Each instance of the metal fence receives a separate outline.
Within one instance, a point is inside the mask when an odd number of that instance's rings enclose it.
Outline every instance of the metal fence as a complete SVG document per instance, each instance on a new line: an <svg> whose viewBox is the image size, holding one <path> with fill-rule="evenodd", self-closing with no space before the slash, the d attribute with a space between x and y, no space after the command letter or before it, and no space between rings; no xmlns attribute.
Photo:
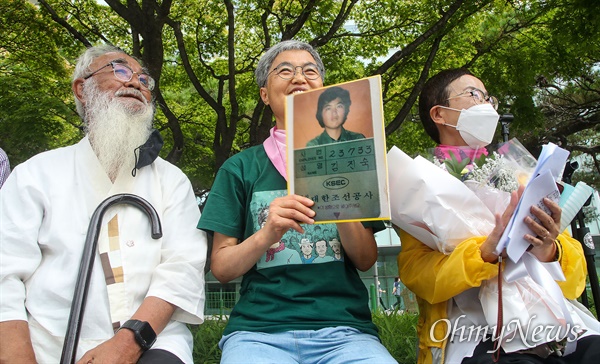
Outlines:
<svg viewBox="0 0 600 364"><path fill-rule="evenodd" d="M220 290L218 291L211 291L206 293L205 311L205 315L229 315L231 311L237 300L237 292L233 291L228 291Z"/></svg>

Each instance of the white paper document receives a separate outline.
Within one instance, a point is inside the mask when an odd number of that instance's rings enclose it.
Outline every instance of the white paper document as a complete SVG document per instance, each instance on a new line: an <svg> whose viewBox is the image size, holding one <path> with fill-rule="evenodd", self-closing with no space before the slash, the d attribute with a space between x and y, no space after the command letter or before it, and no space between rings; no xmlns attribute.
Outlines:
<svg viewBox="0 0 600 364"><path fill-rule="evenodd" d="M570 152L564 149L563 149L552 143L547 144L542 146L542 150L539 157L533 176L540 174L544 171L548 170L557 182L560 179Z"/></svg>

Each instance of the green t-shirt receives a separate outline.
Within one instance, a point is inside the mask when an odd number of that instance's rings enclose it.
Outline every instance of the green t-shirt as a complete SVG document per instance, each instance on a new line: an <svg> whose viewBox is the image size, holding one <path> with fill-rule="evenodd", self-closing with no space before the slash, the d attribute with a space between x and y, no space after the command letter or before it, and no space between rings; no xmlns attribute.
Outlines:
<svg viewBox="0 0 600 364"><path fill-rule="evenodd" d="M335 224L303 225L304 234L291 230L284 235L279 244L270 248L242 278L240 297L231 314L224 335L237 331L279 332L293 330L316 330L328 327L347 326L377 336L377 329L372 322L368 302L368 292L351 261L345 258L339 235ZM269 160L262 145L248 149L228 159L218 172L197 228L212 232L217 232L243 241L259 229L271 201L278 197L287 195L286 182ZM365 222L365 226L374 226Z"/></svg>
<svg viewBox="0 0 600 364"><path fill-rule="evenodd" d="M342 131L340 135L339 139L335 140L328 135L326 131L324 131L319 135L308 142L307 141L306 147L308 147L329 144L339 142L355 140L360 139L364 139L365 137L363 134L347 130L342 127Z"/></svg>

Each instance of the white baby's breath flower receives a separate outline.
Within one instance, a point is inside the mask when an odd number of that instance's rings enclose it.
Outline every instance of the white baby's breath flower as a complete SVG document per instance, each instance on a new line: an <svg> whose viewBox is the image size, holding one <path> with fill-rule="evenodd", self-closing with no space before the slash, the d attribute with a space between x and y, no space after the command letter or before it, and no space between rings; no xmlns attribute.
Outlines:
<svg viewBox="0 0 600 364"><path fill-rule="evenodd" d="M515 170L510 164L507 159L495 152L494 152L485 159L485 163L480 166L474 163L472 171L464 176L463 180L474 180L482 185L486 185L500 190L506 192L511 192L517 190L519 186Z"/></svg>

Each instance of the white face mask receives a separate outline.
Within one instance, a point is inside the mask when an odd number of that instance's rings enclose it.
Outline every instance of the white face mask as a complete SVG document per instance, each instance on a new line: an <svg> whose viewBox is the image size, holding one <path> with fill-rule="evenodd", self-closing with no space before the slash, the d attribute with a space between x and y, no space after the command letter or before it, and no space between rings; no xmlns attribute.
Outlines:
<svg viewBox="0 0 600 364"><path fill-rule="evenodd" d="M481 148L489 145L492 141L499 119L499 115L491 104L485 103L475 105L468 109L464 109L460 110L443 106L440 107L452 110L459 111L460 115L456 126L445 124L444 125L456 128L469 147L474 148Z"/></svg>

